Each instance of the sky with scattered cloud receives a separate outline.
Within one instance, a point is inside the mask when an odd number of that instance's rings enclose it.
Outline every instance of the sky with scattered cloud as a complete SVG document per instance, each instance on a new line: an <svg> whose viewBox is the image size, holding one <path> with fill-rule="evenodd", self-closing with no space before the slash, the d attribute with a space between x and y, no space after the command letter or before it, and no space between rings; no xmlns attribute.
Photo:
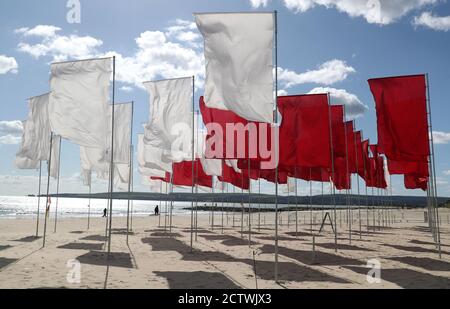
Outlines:
<svg viewBox="0 0 450 309"><path fill-rule="evenodd" d="M176 0L133 1L81 0L81 24L69 24L66 19L68 9L64 0L46 0L35 2L19 0L12 2L1 1L0 6L0 44L0 195L35 193L35 171L20 171L14 168L14 157L21 140L22 122L27 116L26 98L48 92L49 64L53 62L115 55L117 60L117 101L136 101L135 132L141 132L143 123L148 120L148 97L142 86L142 82L158 79L195 75L197 79L197 97L202 94L205 76L202 38L193 21L192 12L249 11L278 11L279 47L279 95L330 92L332 104L345 104L348 119L356 119L356 124L372 142L376 143L376 120L373 101L366 79L383 76L429 73L432 104L436 160L441 194L450 196L450 126L448 120L450 109L446 93L450 79L448 53L449 49L450 5L446 0L243 0L236 1ZM83 192L79 175L79 157L77 147L64 140L62 152L62 175L67 191ZM401 178L394 178L394 192L398 194L423 194L420 192L402 190ZM107 186L99 181L97 190L101 190ZM136 174L136 184L141 182ZM313 186L316 193L319 187Z"/></svg>

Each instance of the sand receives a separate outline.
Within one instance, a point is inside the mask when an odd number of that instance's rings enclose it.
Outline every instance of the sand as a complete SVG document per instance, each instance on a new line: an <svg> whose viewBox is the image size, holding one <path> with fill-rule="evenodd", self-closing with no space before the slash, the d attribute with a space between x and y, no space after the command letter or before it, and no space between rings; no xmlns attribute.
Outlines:
<svg viewBox="0 0 450 309"><path fill-rule="evenodd" d="M240 238L241 214L235 214L235 228L232 227L232 213L224 217L225 227L217 226L211 230L209 214L200 214L198 223L200 231L193 242L194 252L190 247L190 218L187 214L174 216L171 236L158 226L158 218L153 216L133 218L133 234L126 245L126 218L113 218L112 254L110 260L105 259L105 219L93 218L88 231L86 219L59 219L57 233L53 232L54 222L50 217L47 229L46 247L42 248L42 239L28 238L35 234L35 219L0 219L0 288L28 288L163 289L172 288L195 289L230 289L234 288L253 289L284 289L336 288L340 289L427 288L450 288L450 211L441 210L442 260L438 255L431 235L423 218L423 211L398 211L394 212L397 221L391 226L368 232L364 223L362 239L359 234L358 211L354 212L352 226L354 232L350 243L344 211L338 218L339 246L336 254L331 227L327 226L324 232L315 238L315 257L310 232L309 213L299 213L299 234L295 235L295 217L293 213L288 227L286 213L282 214L283 219L279 234L279 283L274 283L274 226L267 223L273 222L273 214L260 215L265 223L258 232L258 214L252 214L252 244L250 248L248 234ZM381 264L381 283L369 283L367 279L367 262L376 258ZM316 212L317 220L313 230L317 233L322 213ZM215 213L215 225L221 225L221 213ZM74 258L80 264L69 264ZM246 214L244 228L248 230Z"/></svg>

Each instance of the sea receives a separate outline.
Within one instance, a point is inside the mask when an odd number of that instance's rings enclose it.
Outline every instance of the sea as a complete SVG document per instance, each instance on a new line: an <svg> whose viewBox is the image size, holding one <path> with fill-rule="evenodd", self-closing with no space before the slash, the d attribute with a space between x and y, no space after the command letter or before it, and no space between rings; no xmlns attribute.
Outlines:
<svg viewBox="0 0 450 309"><path fill-rule="evenodd" d="M103 210L108 207L108 200L98 200L58 198L58 217L65 218L80 218L88 216L90 207L90 213L92 217L103 215ZM32 218L36 216L38 208L38 197L22 197L0 196L0 219L9 219ZM147 216L154 213L155 206L159 205L162 212L165 210L165 203L160 203L152 201L133 201L131 204L134 216ZM119 217L127 215L128 202L120 200L113 200L113 216ZM188 214L189 210L183 209L190 206L190 203L174 203L173 214ZM56 208L56 199L53 197L50 209L50 214L54 215ZM40 205L40 213L42 214L45 208L46 198L41 198Z"/></svg>

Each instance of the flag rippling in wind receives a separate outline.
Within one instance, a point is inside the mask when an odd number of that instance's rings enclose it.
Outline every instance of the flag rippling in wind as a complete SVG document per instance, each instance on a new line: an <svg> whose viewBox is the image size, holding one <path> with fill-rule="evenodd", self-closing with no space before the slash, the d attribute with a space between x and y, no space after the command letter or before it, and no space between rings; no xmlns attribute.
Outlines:
<svg viewBox="0 0 450 309"><path fill-rule="evenodd" d="M196 23L204 39L206 67L205 102L208 107L232 111L246 120L272 123L275 104L274 95L274 80L273 76L274 62L274 32L275 26L273 13L204 13L195 15Z"/></svg>

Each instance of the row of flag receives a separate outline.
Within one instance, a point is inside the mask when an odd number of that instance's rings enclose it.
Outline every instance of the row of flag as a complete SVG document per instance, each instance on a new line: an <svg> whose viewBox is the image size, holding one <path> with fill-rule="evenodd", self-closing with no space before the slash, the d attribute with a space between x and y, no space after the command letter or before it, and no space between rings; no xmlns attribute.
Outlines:
<svg viewBox="0 0 450 309"><path fill-rule="evenodd" d="M355 127L355 123L346 119L344 105L331 105L327 94L276 96L277 84L274 74L276 64L276 14L268 13L195 14L196 22L205 42L206 75L204 95L199 102L201 116L194 111L195 77L189 77L147 82L143 84L150 96L150 110L148 123L143 126L144 133L138 135L137 166L147 185L162 189L164 182L177 186L213 188L215 180L246 190L251 189L251 180L263 179L280 184L288 184L290 179L301 179L309 181L330 182L339 190L351 189L351 175L355 174L364 179L368 187L387 189L387 173L404 175L406 188L427 190L430 176L429 169L430 144L427 111L427 85L424 75L374 79L368 80L376 103L378 127L378 145L371 145ZM80 146L81 169L85 185L90 185L93 171L100 179L108 179L110 172L114 173L114 186L125 190L131 182L133 104L111 104L111 74L116 73L113 58L80 61L51 64L50 94L29 99L29 117L24 123L23 143L16 159L17 168L35 169L41 160L59 164L58 160L50 160L50 155L56 158L59 152L58 139L63 138ZM52 166L48 168L53 177L59 167Z"/></svg>

